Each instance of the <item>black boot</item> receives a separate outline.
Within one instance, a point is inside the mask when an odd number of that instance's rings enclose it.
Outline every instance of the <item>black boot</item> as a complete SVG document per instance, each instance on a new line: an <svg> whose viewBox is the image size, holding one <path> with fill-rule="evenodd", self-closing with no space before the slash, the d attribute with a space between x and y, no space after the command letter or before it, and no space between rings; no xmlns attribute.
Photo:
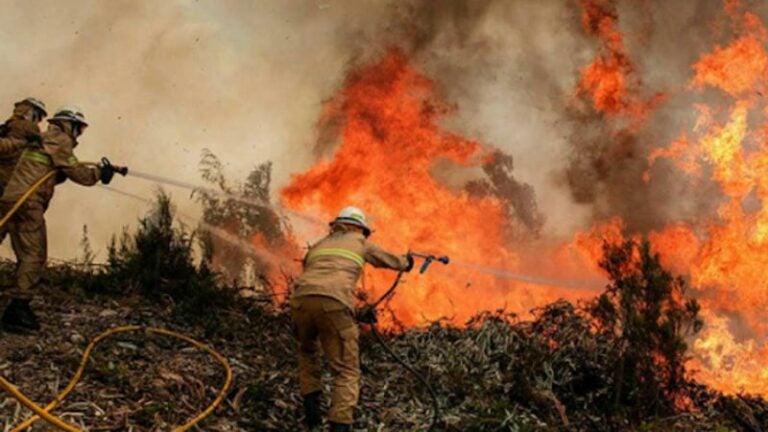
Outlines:
<svg viewBox="0 0 768 432"><path fill-rule="evenodd" d="M304 396L304 410L305 416L304 423L310 431L322 425L321 401L320 401L322 393L323 392L317 391Z"/></svg>
<svg viewBox="0 0 768 432"><path fill-rule="evenodd" d="M351 425L331 422L330 425L330 431L333 432L350 432L351 430Z"/></svg>
<svg viewBox="0 0 768 432"><path fill-rule="evenodd" d="M2 323L5 330L15 333L22 333L40 330L39 320L30 307L30 300L22 299L12 299L10 303L6 308L2 318Z"/></svg>

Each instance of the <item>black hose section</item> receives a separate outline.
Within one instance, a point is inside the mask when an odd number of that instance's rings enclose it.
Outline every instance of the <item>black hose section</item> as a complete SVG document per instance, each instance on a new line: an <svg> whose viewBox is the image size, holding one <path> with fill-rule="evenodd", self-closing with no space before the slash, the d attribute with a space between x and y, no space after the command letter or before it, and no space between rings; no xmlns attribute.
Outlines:
<svg viewBox="0 0 768 432"><path fill-rule="evenodd" d="M371 305L371 308L375 309L383 302L393 295L401 280L404 273L404 271L399 271L392 285L376 302Z"/></svg>
<svg viewBox="0 0 768 432"><path fill-rule="evenodd" d="M434 431L437 426L440 419L440 407L437 395L434 389L425 377L418 372L414 367L409 364L398 355L384 339L378 330L376 324L371 324L371 330L376 340L389 355L399 364L420 381L428 391L432 400L433 412L432 421L428 430L429 432Z"/></svg>
<svg viewBox="0 0 768 432"><path fill-rule="evenodd" d="M400 357L383 338L378 329L375 318L376 308L383 302L392 296L402 279L404 271L399 271L390 288L375 302L369 306L369 310L372 311L372 321L366 323L370 324L371 330L376 340L389 355L400 365L416 378L428 391L432 400L433 412L432 421L427 431L434 431L440 420L440 406L436 391L434 389L425 377L419 373L416 369Z"/></svg>

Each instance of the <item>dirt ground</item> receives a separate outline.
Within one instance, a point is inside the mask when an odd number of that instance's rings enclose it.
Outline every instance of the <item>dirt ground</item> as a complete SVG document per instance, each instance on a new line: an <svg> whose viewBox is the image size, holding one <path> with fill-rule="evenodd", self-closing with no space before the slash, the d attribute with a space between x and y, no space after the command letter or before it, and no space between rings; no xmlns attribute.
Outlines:
<svg viewBox="0 0 768 432"><path fill-rule="evenodd" d="M181 341L141 332L117 335L100 344L93 354L82 380L75 390L55 411L63 419L93 431L116 430L167 430L192 418L212 402L224 381L224 372L221 366L207 354ZM109 328L130 324L168 328L205 340L204 329L179 326L167 305L150 305L135 299L86 299L53 289L47 289L35 298L33 306L40 316L43 330L34 336L22 336L5 333L0 337L0 372L30 398L43 406L66 386L77 368L88 340ZM240 334L232 340L206 340L229 359L235 374L235 383L223 406L202 426L201 430L222 431L250 430L242 412L244 400L264 355L250 348L240 340L254 339L249 335ZM5 397L0 402L0 423L7 430L32 414L12 398ZM296 399L272 401L283 409L298 408ZM293 348L288 337L271 345L283 343L282 350L289 351ZM290 367L285 369L284 385L294 377ZM40 422L33 430L45 430L44 422ZM269 430L277 425L264 424Z"/></svg>

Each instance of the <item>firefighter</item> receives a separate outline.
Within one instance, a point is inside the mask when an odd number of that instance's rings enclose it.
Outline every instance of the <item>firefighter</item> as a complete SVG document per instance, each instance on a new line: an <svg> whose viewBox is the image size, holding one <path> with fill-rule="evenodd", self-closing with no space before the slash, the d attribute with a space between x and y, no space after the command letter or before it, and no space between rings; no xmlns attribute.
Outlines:
<svg viewBox="0 0 768 432"><path fill-rule="evenodd" d="M39 146L41 142L41 132L38 124L47 116L46 105L38 99L30 97L15 103L12 115L4 124L0 125L0 195L1 195L22 152L26 147Z"/></svg>
<svg viewBox="0 0 768 432"><path fill-rule="evenodd" d="M8 222L5 228L11 237L12 247L17 260L15 289L10 293L11 299L2 316L2 325L8 331L22 333L39 330L39 320L30 307L31 291L40 283L47 256L47 235L44 214L54 193L55 185L69 179L84 186L91 186L100 181L107 185L115 174L110 166L79 162L73 152L78 143L78 138L88 125L80 109L73 106L66 106L59 109L49 121L48 128L42 137L41 146L23 150L0 199L0 209L3 215L40 179L52 171L56 171L57 175L47 180L34 191Z"/></svg>
<svg viewBox="0 0 768 432"><path fill-rule="evenodd" d="M359 331L355 318L355 288L365 262L377 267L409 272L413 265L413 259L410 254L396 255L386 251L367 240L371 232L364 213L355 207L347 207L340 212L338 216L330 225L330 234L310 248L304 260L304 271L296 282L290 302L292 316L299 347L299 377L301 393L304 399L305 423L310 430L321 426L320 400L322 387L321 378L321 356L325 357L333 376L331 406L328 415L332 432L350 431L354 420L354 409L358 401L360 374L358 341Z"/></svg>

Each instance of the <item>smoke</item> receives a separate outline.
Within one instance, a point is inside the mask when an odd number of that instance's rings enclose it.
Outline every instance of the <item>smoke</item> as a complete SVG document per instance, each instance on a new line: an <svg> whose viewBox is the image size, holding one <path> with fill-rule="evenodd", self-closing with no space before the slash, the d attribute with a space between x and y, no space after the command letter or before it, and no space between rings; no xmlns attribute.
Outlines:
<svg viewBox="0 0 768 432"><path fill-rule="evenodd" d="M375 7L309 1L299 2L201 1L172 0L160 2L131 0L62 2L50 0L32 2L6 2L0 15L0 49L6 61L0 73L4 84L0 90L0 112L4 105L10 115L13 102L31 94L42 99L52 108L65 104L81 105L91 125L81 138L77 153L81 160L96 160L103 155L137 170L157 173L189 183L199 183L197 165L203 148L209 148L227 162L227 173L242 178L253 166L270 159L279 167L275 173L277 182L314 160L311 151L315 123L323 100L338 84L350 56L339 39L338 26L356 16L364 27L367 13L374 19ZM96 188L86 189L69 183L59 187L47 216L52 257L75 256L82 225L87 223L94 246L106 245L110 236L138 219L146 210L144 205ZM119 187L145 197L153 195L154 185L140 180L118 178ZM176 201L185 213L197 213L185 190L174 190Z"/></svg>
<svg viewBox="0 0 768 432"><path fill-rule="evenodd" d="M461 135L475 139L502 152L504 166L486 167L485 172L471 172L441 161L432 174L454 187L468 185L474 191L506 191L500 197L510 204L511 215L532 235L544 231L553 236L568 236L591 221L589 209L572 201L559 183L558 176L568 165L567 126L561 123L568 118L559 112L571 96L577 65L588 59L588 49L580 45L576 9L556 2L506 1L483 0L474 2L459 1L435 2L422 1L390 2L374 25L354 31L348 29L350 68L379 58L386 49L395 46L407 53L410 60L434 80L444 99L456 105L457 113L446 120L445 126ZM337 141L340 120L327 114L335 111L331 100L328 111L321 118L315 154L323 157L331 154Z"/></svg>
<svg viewBox="0 0 768 432"><path fill-rule="evenodd" d="M242 178L249 169L266 160L274 161L276 186L334 150L337 124L323 116L324 107L351 68L379 57L391 46L399 46L435 81L447 100L455 104L458 111L446 121L447 128L501 150L510 160L508 175L512 212L530 231L565 238L607 216L622 215L631 231L649 231L672 219L690 219L715 211L717 188L705 180L695 186L663 160L651 169L651 182L643 182L649 148L666 145L696 119L690 109L694 97L713 99L718 95L694 96L685 90L697 54L712 46L712 24L721 19L722 35L729 33L719 1L666 2L659 0L593 1L615 16L632 70L627 72L637 98L647 100L660 91L667 96L639 130L625 120L608 119L577 93L580 72L605 50L581 25L583 1L425 0L394 1L308 0L298 2L229 0L110 1L82 0L75 3L41 0L6 4L0 19L1 51L7 62L0 74L5 84L0 90L0 109L29 94L42 98L52 107L70 102L82 106L91 123L77 151L81 159L94 160L107 154L115 163L197 184L197 163L205 147L227 162L229 174ZM105 191L68 184L59 187L48 216L52 256L73 257L83 223L89 225L93 245L104 245L111 234L134 222L146 209ZM493 187L487 172L464 173L445 165L440 171L460 184L482 181ZM115 180L138 195L151 195L154 185L129 178ZM174 198L185 213L197 211L182 189ZM755 3L756 11L768 13L767 7Z"/></svg>
<svg viewBox="0 0 768 432"><path fill-rule="evenodd" d="M666 3L646 1L638 3L584 0L585 13L593 13L593 25L599 25L600 20L609 20L616 25L617 35L603 35L596 31L592 43L596 45L598 58L618 61L626 89L618 96L624 105L612 110L602 110L585 94L580 95L579 104L571 108L573 132L570 140L573 151L566 178L575 201L591 205L595 219L602 220L618 215L626 222L628 231L644 233L661 228L672 220L688 220L714 211L716 187L703 183L695 195L684 177L667 166L654 169L651 182L647 182L643 173L649 170L648 153L652 148L664 146L676 139L678 134L694 121L690 96L682 96L691 75L690 67L700 49L695 45L704 45L706 29L703 2L691 2L673 11ZM686 33L687 41L676 35L681 27L686 28L696 19L702 19L697 30ZM710 10L718 9L710 1ZM618 43L612 38L618 35Z"/></svg>
<svg viewBox="0 0 768 432"><path fill-rule="evenodd" d="M436 81L448 99L459 108L447 125L462 134L500 149L514 159L514 180L531 192L527 197L513 196L512 201L531 203L526 211L514 213L547 216L542 231L547 237L568 236L599 221L621 216L628 231L646 233L663 228L672 221L693 221L715 216L723 194L707 172L694 179L664 161L649 166L648 152L677 140L681 131L692 131L699 115L690 108L699 103L725 107L729 105L718 92L690 92L691 65L716 44L727 42L734 32L721 2L696 1L679 3L654 0L575 0L571 2L494 1L402 2L392 6L386 31L357 39L363 46L404 46L416 63ZM616 63L624 87L612 111L595 104L584 90L582 74L597 59ZM742 2L748 9L765 15L768 8L760 2ZM606 35L606 18L614 25L616 34Z"/></svg>

